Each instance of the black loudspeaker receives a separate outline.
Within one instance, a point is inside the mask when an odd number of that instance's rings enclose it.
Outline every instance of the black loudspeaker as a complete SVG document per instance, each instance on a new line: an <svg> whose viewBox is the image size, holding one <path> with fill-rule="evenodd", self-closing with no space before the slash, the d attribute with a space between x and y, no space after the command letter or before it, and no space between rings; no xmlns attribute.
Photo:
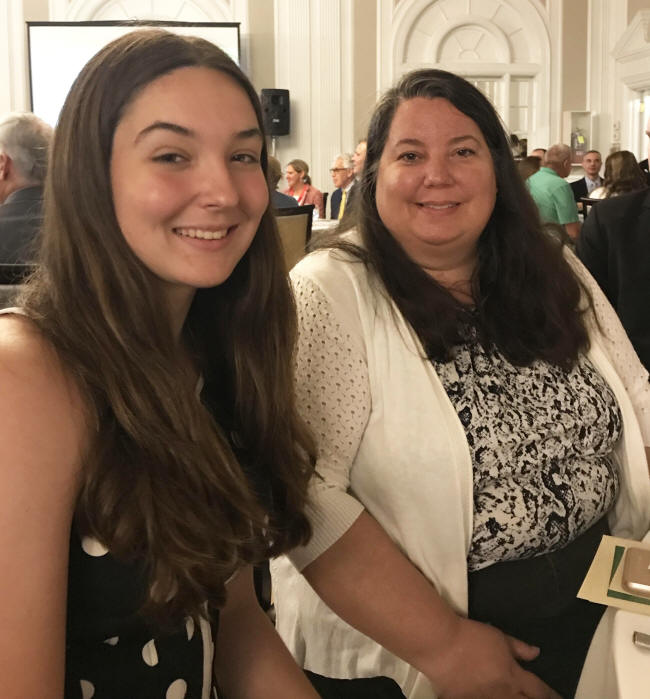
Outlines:
<svg viewBox="0 0 650 699"><path fill-rule="evenodd" d="M283 89L261 89L261 102L265 129L269 135L274 136L288 135L290 132L290 109L289 90Z"/></svg>

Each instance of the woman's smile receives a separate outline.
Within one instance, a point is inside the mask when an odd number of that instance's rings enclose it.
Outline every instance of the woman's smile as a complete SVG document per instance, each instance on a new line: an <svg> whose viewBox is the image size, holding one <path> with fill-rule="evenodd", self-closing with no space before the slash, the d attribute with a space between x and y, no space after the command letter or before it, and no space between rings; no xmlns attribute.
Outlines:
<svg viewBox="0 0 650 699"><path fill-rule="evenodd" d="M115 210L120 227L128 244L140 260L176 297L180 294L188 302L196 289L219 285L228 278L252 241L268 202L268 190L260 162L263 140L252 105L244 90L225 74L206 68L180 68L153 81L129 105L115 131L111 165ZM218 119L205 120L205 113L220 114Z"/></svg>
<svg viewBox="0 0 650 699"><path fill-rule="evenodd" d="M410 257L427 271L441 268L450 269L457 265L462 266L464 276L468 274L467 262L474 258L479 238L491 216L496 198L496 180L491 153L477 124L443 98L418 98L403 101L396 110L378 168L376 201L379 214L386 227Z"/></svg>

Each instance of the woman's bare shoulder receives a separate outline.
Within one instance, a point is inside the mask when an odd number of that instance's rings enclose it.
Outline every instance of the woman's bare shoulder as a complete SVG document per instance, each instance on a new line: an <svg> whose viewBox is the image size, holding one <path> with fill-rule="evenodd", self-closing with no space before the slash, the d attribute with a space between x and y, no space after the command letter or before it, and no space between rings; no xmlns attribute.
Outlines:
<svg viewBox="0 0 650 699"><path fill-rule="evenodd" d="M0 316L0 350L4 353L14 351L21 353L26 352L30 353L35 352L37 356L41 356L44 351L50 350L51 346L34 321L22 312L8 312L4 310Z"/></svg>
<svg viewBox="0 0 650 699"><path fill-rule="evenodd" d="M0 435L17 440L20 436L28 440L30 433L38 433L41 443L51 445L54 441L64 450L80 451L85 441L88 430L87 410L77 385L63 366L55 349L34 322L23 314L0 315Z"/></svg>
<svg viewBox="0 0 650 699"><path fill-rule="evenodd" d="M0 570L12 572L0 577L0 616L3 620L3 629L12 642L0 646L0 672L10 676L8 693L12 696L61 696L63 681L67 582L70 529L80 486L87 434L82 401L78 390L59 360L55 350L36 325L25 316L2 314L0 318ZM30 673L11 673L21 662L36 669Z"/></svg>
<svg viewBox="0 0 650 699"><path fill-rule="evenodd" d="M52 379L64 379L66 374L54 348L35 322L23 313L0 314L0 372L22 371L35 372L35 378L39 378L42 372Z"/></svg>

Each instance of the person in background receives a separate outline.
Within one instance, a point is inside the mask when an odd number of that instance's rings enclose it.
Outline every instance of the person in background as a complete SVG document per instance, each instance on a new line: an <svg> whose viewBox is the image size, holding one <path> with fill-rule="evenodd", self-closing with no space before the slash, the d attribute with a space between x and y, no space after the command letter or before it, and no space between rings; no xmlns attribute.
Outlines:
<svg viewBox="0 0 650 699"><path fill-rule="evenodd" d="M367 149L367 139L361 139L357 145L352 156L352 160L354 173L356 182L360 181L365 161Z"/></svg>
<svg viewBox="0 0 650 699"><path fill-rule="evenodd" d="M543 148L535 148L530 154L531 156L535 156L540 158L542 166L543 164L544 166L547 149Z"/></svg>
<svg viewBox="0 0 650 699"><path fill-rule="evenodd" d="M358 143L351 157L353 173L353 180L348 190L344 214L340 218L344 227L350 225L356 215L356 205L357 197L360 187L360 181L364 167L367 149L367 140L361 139Z"/></svg>
<svg viewBox="0 0 650 699"><path fill-rule="evenodd" d="M639 162L639 166L644 174L645 175L647 184L650 185L650 172L648 164L648 158L646 158Z"/></svg>
<svg viewBox="0 0 650 699"><path fill-rule="evenodd" d="M633 192L614 196L593 206L585 221L577 249L579 257L598 283L617 313L639 357L646 368L650 370L650 316L647 311L650 306L650 247L647 242L650 229L650 190L646 187ZM613 173L614 168L610 160L617 156L614 161L621 164L625 161L630 162L629 157L614 153L607 157L604 181L608 182L608 162ZM650 155L650 140L647 148Z"/></svg>
<svg viewBox="0 0 650 699"><path fill-rule="evenodd" d="M68 94L57 125L45 191L45 213L37 269L27 283L18 307L3 314L0 326L0 567L12 573L0 579L2 697L83 697L194 698L212 696L216 686L225 697L316 697L254 598L251 564L309 539L310 526L302 511L314 450L311 437L295 412L291 366L296 318L268 198L265 141L258 95L238 66L212 42L156 30L130 32L107 45L85 65Z"/></svg>
<svg viewBox="0 0 650 699"><path fill-rule="evenodd" d="M564 225L568 234L573 240L577 239L580 229L577 208L570 185L564 179L571 172L570 147L564 144L555 144L548 149L544 163L538 172L530 176L526 181L526 185L538 208L542 221Z"/></svg>
<svg viewBox="0 0 650 699"><path fill-rule="evenodd" d="M640 161L639 165L645 176L648 186L650 186L650 175L649 160L647 156L646 158ZM650 119L649 117L645 127L645 133L648 140L649 148L650 150Z"/></svg>
<svg viewBox="0 0 650 699"><path fill-rule="evenodd" d="M282 169L279 160L273 156L268 155L268 177L269 187L271 194L271 204L275 209L290 208L297 206L296 200L292 197L278 191L277 187L282 175Z"/></svg>
<svg viewBox="0 0 650 699"><path fill-rule="evenodd" d="M351 188L349 199L352 200L358 191L361 178L365 162L367 147L367 139L361 139L358 143L352 156L353 169L354 173L354 181L352 189Z"/></svg>
<svg viewBox="0 0 650 699"><path fill-rule="evenodd" d="M52 137L52 128L33 113L11 113L0 119L0 263L25 264L33 261L36 238L42 222L43 185L47 171L49 150Z"/></svg>
<svg viewBox="0 0 650 699"><path fill-rule="evenodd" d="M311 185L311 179L308 174L309 168L308 164L304 161L299 159L294 159L286 166L285 177L288 186L283 193L294 198L297 202L297 206L312 204L315 206L314 212L317 218L324 218L325 215L322 192Z"/></svg>
<svg viewBox="0 0 650 699"><path fill-rule="evenodd" d="M650 445L650 384L613 310L581 264L546 233L517 169L498 115L487 98L466 80L445 71L429 69L408 73L379 101L370 122L356 227L302 260L291 272L300 322L296 388L300 411L314 430L319 452L309 508L314 534L310 543L271 563L278 630L323 697L500 698L572 697L585 655L603 608L575 597L604 531L639 539L650 526L650 482L643 444Z"/></svg>
<svg viewBox="0 0 650 699"><path fill-rule="evenodd" d="M540 169L541 165L541 159L536 156L528 156L517 161L517 167L520 174L524 181L529 177Z"/></svg>
<svg viewBox="0 0 650 699"><path fill-rule="evenodd" d="M589 196L594 199L604 199L635 191L646 189L648 185L645 177L633 153L627 150L612 152L606 159L603 185L591 192Z"/></svg>
<svg viewBox="0 0 650 699"><path fill-rule="evenodd" d="M525 149L519 137L515 133L511 133L509 137L512 153L516 161L526 156Z"/></svg>
<svg viewBox="0 0 650 699"><path fill-rule="evenodd" d="M582 166L585 176L570 183L571 188L573 192L574 199L578 204L581 198L586 197L592 197L592 192L603 185L603 180L600 176L600 170L602 166L602 160L600 152L596 150L590 150L585 153L582 160Z"/></svg>
<svg viewBox="0 0 650 699"><path fill-rule="evenodd" d="M330 219L341 219L344 213L350 192L355 180L353 167L352 156L348 153L343 153L336 157L330 170L335 189L330 198Z"/></svg>

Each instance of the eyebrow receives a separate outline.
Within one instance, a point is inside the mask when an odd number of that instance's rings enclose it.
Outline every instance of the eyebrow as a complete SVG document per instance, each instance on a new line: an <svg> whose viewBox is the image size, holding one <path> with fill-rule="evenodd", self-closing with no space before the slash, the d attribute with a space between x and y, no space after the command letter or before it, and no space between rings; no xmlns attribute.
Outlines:
<svg viewBox="0 0 650 699"><path fill-rule="evenodd" d="M149 133L156 130L165 130L186 137L195 137L196 133L191 129L171 122L155 121L140 131L136 137L135 143L139 142L145 136ZM235 140L244 140L252 138L257 138L264 139L261 130L257 127L243 130L235 134Z"/></svg>
<svg viewBox="0 0 650 699"><path fill-rule="evenodd" d="M418 139L410 138L401 139L394 144L394 147L397 147L405 145L424 146L424 143ZM477 143L481 142L474 136L470 134L455 137L449 140L448 144L453 144L470 139Z"/></svg>
<svg viewBox="0 0 650 699"><path fill-rule="evenodd" d="M140 131L135 140L136 143L149 133L156 130L166 130L183 136L190 137L194 135L194 132L190 129L170 122L156 121Z"/></svg>
<svg viewBox="0 0 650 699"><path fill-rule="evenodd" d="M255 128L247 129L239 132L234 136L238 140L244 140L252 138L259 138L263 140L264 137L261 131L258 127L253 127Z"/></svg>

